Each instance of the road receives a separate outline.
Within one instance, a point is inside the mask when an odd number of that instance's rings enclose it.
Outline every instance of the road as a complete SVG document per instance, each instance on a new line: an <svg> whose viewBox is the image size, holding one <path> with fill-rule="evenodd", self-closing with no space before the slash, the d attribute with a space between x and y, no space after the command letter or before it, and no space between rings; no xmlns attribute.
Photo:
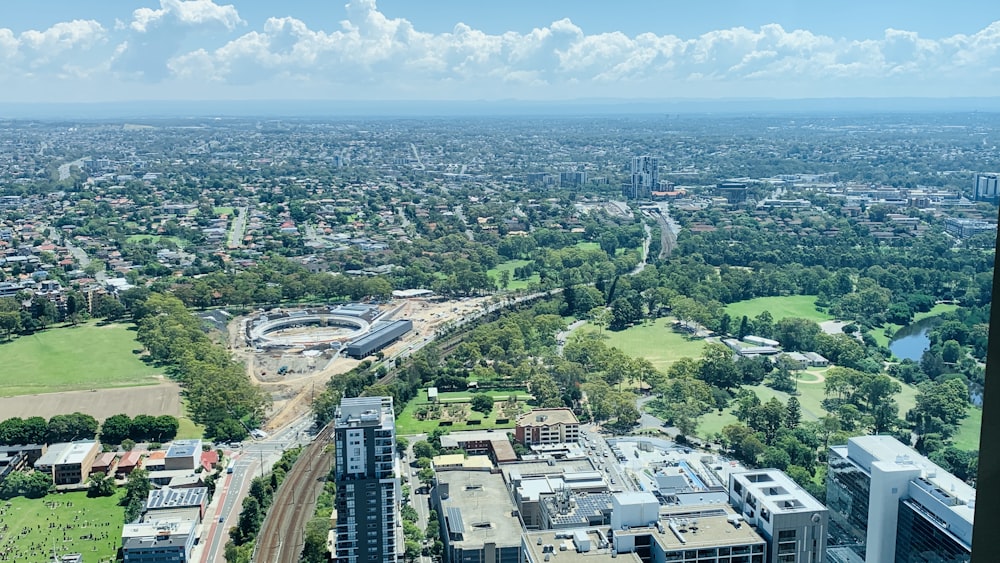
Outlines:
<svg viewBox="0 0 1000 563"><path fill-rule="evenodd" d="M74 167L82 168L86 160L91 157L83 157L73 162L61 164L58 168L58 181L62 181L70 178L71 172L71 168Z"/></svg>
<svg viewBox="0 0 1000 563"><path fill-rule="evenodd" d="M416 491L420 485L416 475L418 470L412 447L415 443L426 439L428 434L418 434L405 437L410 442L403 458L401 468L404 484L408 483L411 490L410 502L414 507L418 515L417 527L422 531L426 530L430 508L430 494L417 494ZM431 563L431 557L421 555L418 563Z"/></svg>
<svg viewBox="0 0 1000 563"><path fill-rule="evenodd" d="M84 250L74 245L70 242L68 237L63 236L62 243L70 253L79 263L82 269L87 267L92 261ZM104 283L107 278L106 271L102 270L95 273L95 280L100 283Z"/></svg>
<svg viewBox="0 0 1000 563"><path fill-rule="evenodd" d="M254 477L266 474L280 458L285 449L310 442L313 436L310 432L312 425L311 417L302 417L288 426L263 440L245 444L237 456L233 474L228 475L220 482L216 494L218 498L215 511L205 517L208 536L202 539L204 546L203 556L198 560L204 563L225 563L224 547L229 538L228 533L229 529L237 524L243 500L248 494L250 483Z"/></svg>
<svg viewBox="0 0 1000 563"><path fill-rule="evenodd" d="M416 160L420 169L424 169L424 165L422 161L421 157L417 148L414 143L410 143L410 146Z"/></svg>
<svg viewBox="0 0 1000 563"><path fill-rule="evenodd" d="M233 220L233 224L231 229L228 244L228 248L236 248L241 247L247 224L249 208L247 207L241 207L236 209L237 216Z"/></svg>

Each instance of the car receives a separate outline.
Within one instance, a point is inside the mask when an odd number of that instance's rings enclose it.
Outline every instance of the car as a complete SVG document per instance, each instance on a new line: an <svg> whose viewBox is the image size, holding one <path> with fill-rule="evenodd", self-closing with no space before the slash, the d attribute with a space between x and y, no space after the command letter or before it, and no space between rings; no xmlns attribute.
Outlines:
<svg viewBox="0 0 1000 563"><path fill-rule="evenodd" d="M222 523L224 522L225 518L224 516L220 516L219 518L219 522Z"/></svg>

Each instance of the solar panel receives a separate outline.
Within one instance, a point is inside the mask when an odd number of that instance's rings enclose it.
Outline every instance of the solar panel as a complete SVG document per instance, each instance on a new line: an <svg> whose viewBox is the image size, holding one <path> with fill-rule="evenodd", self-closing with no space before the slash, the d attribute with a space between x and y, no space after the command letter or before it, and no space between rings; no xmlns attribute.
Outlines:
<svg viewBox="0 0 1000 563"><path fill-rule="evenodd" d="M462 518L461 510L456 507L450 507L446 509L446 515L447 525L450 533L461 534L465 534L464 524Z"/></svg>

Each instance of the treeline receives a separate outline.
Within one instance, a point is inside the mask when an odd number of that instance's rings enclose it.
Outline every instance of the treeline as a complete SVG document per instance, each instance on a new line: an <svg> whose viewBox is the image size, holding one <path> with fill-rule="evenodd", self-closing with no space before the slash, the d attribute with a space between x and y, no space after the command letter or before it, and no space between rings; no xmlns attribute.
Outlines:
<svg viewBox="0 0 1000 563"><path fill-rule="evenodd" d="M169 415L152 416L148 415L138 415L133 419L124 414L113 415L100 424L93 416L77 412L66 415L55 415L47 421L43 418L38 416L26 418L14 417L0 421L0 445L46 444L96 438L100 430L100 440L105 444L117 445L128 439L137 442L145 442L149 441L162 442L171 440L176 436L179 425L177 418Z"/></svg>
<svg viewBox="0 0 1000 563"><path fill-rule="evenodd" d="M224 547L225 558L228 563L250 563L253 550L253 544L270 507L275 493L302 452L302 447L295 447L284 452L267 477L253 477L248 494L244 499L237 525L229 529L229 540Z"/></svg>
<svg viewBox="0 0 1000 563"><path fill-rule="evenodd" d="M321 301L332 301L361 300L367 298L384 299L390 297L393 286L383 277L332 275L328 272L311 273L300 264L279 256L270 256L256 265L240 272L217 271L195 279L187 279L171 286L170 292L188 307L230 306L247 307L258 305L275 305L285 300L296 301L306 299Z"/></svg>
<svg viewBox="0 0 1000 563"><path fill-rule="evenodd" d="M171 295L155 293L149 296L141 307L142 314L136 319L138 326L137 340L148 350L150 360L166 367L169 375L181 383L189 412L193 421L204 426L206 436L217 441L239 441L247 436L250 428L258 426L263 419L269 399L265 393L250 382L244 366L234 361L227 350L209 339L199 319L190 313L179 299Z"/></svg>
<svg viewBox="0 0 1000 563"><path fill-rule="evenodd" d="M10 339L14 333L29 334L45 329L54 323L61 322L77 323L87 315L87 302L83 295L76 291L68 290L65 295L65 299L59 305L45 297L36 295L29 291L22 291L15 297L0 298L0 331L6 339Z"/></svg>

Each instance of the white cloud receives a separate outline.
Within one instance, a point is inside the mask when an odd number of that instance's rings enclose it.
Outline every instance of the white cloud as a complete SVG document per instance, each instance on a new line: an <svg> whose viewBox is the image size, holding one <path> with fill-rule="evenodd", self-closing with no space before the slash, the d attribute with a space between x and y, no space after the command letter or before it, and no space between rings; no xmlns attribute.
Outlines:
<svg viewBox="0 0 1000 563"><path fill-rule="evenodd" d="M211 40L212 36L203 32L223 29L231 32L244 22L233 5L217 5L211 0L160 0L161 9L141 8L135 10L125 38L117 47L111 63L111 68L127 77L151 81L159 81L171 76L168 61L178 53L189 36L204 33L200 39Z"/></svg>
<svg viewBox="0 0 1000 563"><path fill-rule="evenodd" d="M345 18L331 29L292 17L271 17L249 30L235 7L208 0L160 0L159 8L140 8L107 24L81 20L57 24L46 30L17 33L0 28L0 73L13 78L20 72L66 78L104 73L105 79L124 84L126 79L157 84L182 83L197 97L216 97L253 86L275 98L308 92L312 95L359 99L400 96L432 98L515 97L557 98L603 96L634 97L760 94L780 96L792 91L802 95L823 95L832 86L856 95L903 95L914 84L927 86L925 93L936 95L965 95L969 85L1000 73L1000 21L973 33L930 40L912 31L888 28L881 37L853 40L826 36L802 29L787 30L778 24L715 30L689 37L648 33L632 36L619 32L590 34L567 18L525 32L488 33L460 22L444 34L417 30L409 20L382 14L374 0L350 0L344 9ZM737 86L720 90L720 84Z"/></svg>
<svg viewBox="0 0 1000 563"><path fill-rule="evenodd" d="M235 29L238 24L244 23L233 5L219 6L211 0L161 0L161 8L157 10L149 8L138 8L133 13L133 20L130 26L134 31L144 33L161 25L170 25L174 23L190 26L195 26L218 23L229 29Z"/></svg>
<svg viewBox="0 0 1000 563"><path fill-rule="evenodd" d="M106 40L106 31L99 22L92 20L74 20L67 22L60 22L44 30L28 30L16 35L9 29L0 27L0 67L6 76L16 78L20 73L31 74L48 71L61 73L66 65L72 65L74 61L83 57L85 53ZM86 74L85 70L79 69L74 72L75 75Z"/></svg>

